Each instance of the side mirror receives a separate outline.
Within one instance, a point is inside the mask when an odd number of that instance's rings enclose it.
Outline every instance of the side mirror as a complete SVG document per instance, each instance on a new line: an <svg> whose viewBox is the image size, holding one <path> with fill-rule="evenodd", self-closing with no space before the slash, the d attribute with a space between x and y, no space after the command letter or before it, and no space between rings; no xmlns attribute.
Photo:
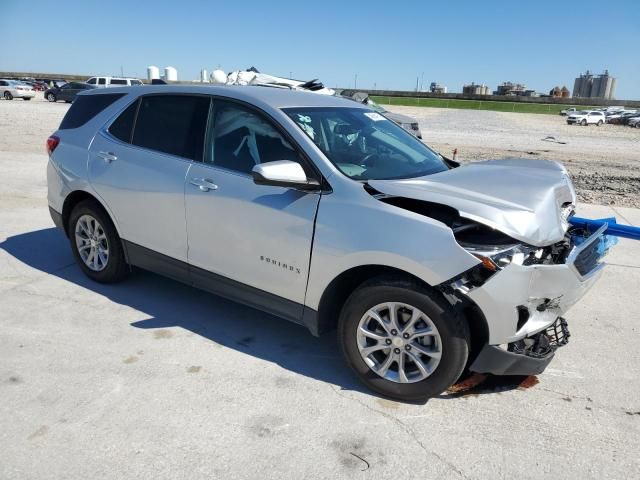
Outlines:
<svg viewBox="0 0 640 480"><path fill-rule="evenodd" d="M318 182L314 179L308 179L301 165L295 162L287 160L276 161L268 162L256 165L252 170L252 174L255 184L287 187L302 190L318 190L320 186Z"/></svg>

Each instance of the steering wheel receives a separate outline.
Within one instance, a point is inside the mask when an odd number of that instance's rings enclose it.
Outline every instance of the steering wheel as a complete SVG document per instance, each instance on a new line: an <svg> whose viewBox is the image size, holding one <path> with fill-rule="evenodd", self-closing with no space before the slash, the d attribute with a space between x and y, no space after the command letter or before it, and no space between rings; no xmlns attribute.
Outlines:
<svg viewBox="0 0 640 480"><path fill-rule="evenodd" d="M367 167L372 167L376 164L379 159L379 158L378 154L374 153L373 153L366 155L362 160L361 165Z"/></svg>

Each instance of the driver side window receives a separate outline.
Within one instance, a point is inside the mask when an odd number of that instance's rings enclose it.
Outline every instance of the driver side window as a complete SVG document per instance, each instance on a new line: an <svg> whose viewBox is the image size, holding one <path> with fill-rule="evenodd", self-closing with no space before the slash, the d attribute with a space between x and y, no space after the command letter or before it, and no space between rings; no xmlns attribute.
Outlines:
<svg viewBox="0 0 640 480"><path fill-rule="evenodd" d="M215 107L213 111L213 127L208 141L205 162L217 166L249 175L256 164L280 160L288 160L301 163L299 154L295 149L279 132L274 126L261 115L245 107L229 102L215 101Z"/></svg>

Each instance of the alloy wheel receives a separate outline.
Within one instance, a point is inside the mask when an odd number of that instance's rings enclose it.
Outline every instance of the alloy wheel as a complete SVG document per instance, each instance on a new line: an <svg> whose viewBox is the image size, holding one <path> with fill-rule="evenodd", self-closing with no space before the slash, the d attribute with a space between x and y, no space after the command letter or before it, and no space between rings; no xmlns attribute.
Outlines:
<svg viewBox="0 0 640 480"><path fill-rule="evenodd" d="M363 316L358 324L357 339L359 353L370 369L383 378L398 383L413 383L421 381L430 376L438 366L442 355L442 343L440 335L435 325L427 315L415 307L404 303L386 302L370 308Z"/></svg>
<svg viewBox="0 0 640 480"><path fill-rule="evenodd" d="M90 270L97 272L101 271L107 266L109 258L109 243L104 229L97 219L90 215L84 214L77 220L75 228L75 240L77 249L81 259Z"/></svg>

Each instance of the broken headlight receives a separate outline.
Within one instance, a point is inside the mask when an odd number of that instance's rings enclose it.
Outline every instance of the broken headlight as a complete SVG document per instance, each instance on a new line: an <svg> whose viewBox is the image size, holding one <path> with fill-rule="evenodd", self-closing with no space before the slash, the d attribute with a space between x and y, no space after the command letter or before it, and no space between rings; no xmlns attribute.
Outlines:
<svg viewBox="0 0 640 480"><path fill-rule="evenodd" d="M544 253L544 249L523 244L516 244L506 248L502 247L493 248L484 246L483 248L469 247L462 245L467 251L478 258L483 264L487 268L495 270L505 267L510 264L525 265L529 265L541 262Z"/></svg>

